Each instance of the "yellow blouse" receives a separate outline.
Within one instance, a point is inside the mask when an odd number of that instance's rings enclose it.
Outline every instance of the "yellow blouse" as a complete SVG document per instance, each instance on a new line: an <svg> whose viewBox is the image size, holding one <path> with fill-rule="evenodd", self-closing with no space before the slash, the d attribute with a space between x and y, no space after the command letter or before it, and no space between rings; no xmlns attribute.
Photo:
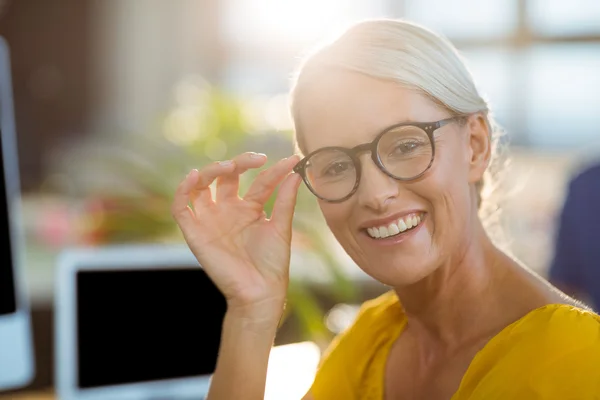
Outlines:
<svg viewBox="0 0 600 400"><path fill-rule="evenodd" d="M518 399L535 400L600 399L600 316L573 306L558 304L550 304L534 310L504 329L487 343L475 356L451 400L471 400ZM354 324L335 339L323 357L310 392L315 400L382 400L384 395L385 364L392 345L402 331L406 323L400 304L394 292L389 292L364 304Z"/></svg>

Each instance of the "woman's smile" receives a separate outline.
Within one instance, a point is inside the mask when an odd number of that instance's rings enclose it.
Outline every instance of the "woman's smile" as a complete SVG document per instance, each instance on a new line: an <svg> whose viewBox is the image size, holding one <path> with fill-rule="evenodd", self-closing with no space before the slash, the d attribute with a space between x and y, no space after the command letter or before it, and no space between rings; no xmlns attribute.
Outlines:
<svg viewBox="0 0 600 400"><path fill-rule="evenodd" d="M370 220L360 225L359 232L362 238L371 246L387 246L397 244L405 241L417 234L425 222L427 214L423 211L418 211L412 210L410 211L397 213L389 217L376 220Z"/></svg>

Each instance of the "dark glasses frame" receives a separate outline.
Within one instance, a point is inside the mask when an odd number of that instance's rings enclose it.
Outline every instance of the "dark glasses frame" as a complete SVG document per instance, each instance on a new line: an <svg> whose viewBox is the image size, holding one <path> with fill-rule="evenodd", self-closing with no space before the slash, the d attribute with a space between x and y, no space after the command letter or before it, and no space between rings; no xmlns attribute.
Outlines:
<svg viewBox="0 0 600 400"><path fill-rule="evenodd" d="M325 147L315 150L299 161L293 169L294 172L300 174L307 187L318 198L327 202L334 203L339 203L344 201L351 197L356 191L360 183L362 172L362 165L358 157L361 153L370 152L372 160L381 171L392 178L401 181L408 181L417 179L426 173L430 168L433 163L435 155L435 141L433 135L436 130L452 122L465 118L465 116L456 116L449 118L433 122L428 122L424 123L412 122L401 123L393 125L380 132L372 142L363 144L350 148L335 146L331 146ZM432 151L431 158L427 166L422 172L415 176L408 178L403 178L395 176L387 171L380 158L377 150L379 142L385 134L394 129L407 126L419 128L425 132L429 139ZM353 162L356 168L357 174L355 185L348 195L340 199L335 200L331 200L318 195L311 185L306 174L306 166L311 157L320 152L327 151L334 150L345 153Z"/></svg>

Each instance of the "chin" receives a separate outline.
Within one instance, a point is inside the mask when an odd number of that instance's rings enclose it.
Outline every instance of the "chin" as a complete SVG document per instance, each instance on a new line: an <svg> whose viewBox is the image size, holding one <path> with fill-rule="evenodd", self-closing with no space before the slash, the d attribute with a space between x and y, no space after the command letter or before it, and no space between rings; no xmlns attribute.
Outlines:
<svg viewBox="0 0 600 400"><path fill-rule="evenodd" d="M382 260L374 263L370 263L370 267L364 271L378 281L388 286L396 288L416 284L434 272L435 268L429 263L424 263L423 260L414 261L408 260L400 262L397 260L393 261L387 260Z"/></svg>

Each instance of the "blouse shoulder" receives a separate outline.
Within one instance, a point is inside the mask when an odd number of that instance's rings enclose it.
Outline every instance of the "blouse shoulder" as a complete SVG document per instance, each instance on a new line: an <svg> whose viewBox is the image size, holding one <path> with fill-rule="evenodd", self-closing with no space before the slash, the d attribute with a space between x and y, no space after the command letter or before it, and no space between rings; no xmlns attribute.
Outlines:
<svg viewBox="0 0 600 400"><path fill-rule="evenodd" d="M464 378L459 392L469 398L479 399L491 395L487 390L505 382L511 382L510 386L503 388L516 398L557 399L569 398L575 394L582 398L600 398L600 316L588 310L569 305L559 304L552 304L537 309L510 325L490 341L474 359Z"/></svg>
<svg viewBox="0 0 600 400"><path fill-rule="evenodd" d="M553 358L572 349L590 345L600 345L600 316L592 311L570 305L560 304L551 304L533 311L525 317L515 323L507 333L508 340L518 343L522 341L541 350L552 350L547 354Z"/></svg>

